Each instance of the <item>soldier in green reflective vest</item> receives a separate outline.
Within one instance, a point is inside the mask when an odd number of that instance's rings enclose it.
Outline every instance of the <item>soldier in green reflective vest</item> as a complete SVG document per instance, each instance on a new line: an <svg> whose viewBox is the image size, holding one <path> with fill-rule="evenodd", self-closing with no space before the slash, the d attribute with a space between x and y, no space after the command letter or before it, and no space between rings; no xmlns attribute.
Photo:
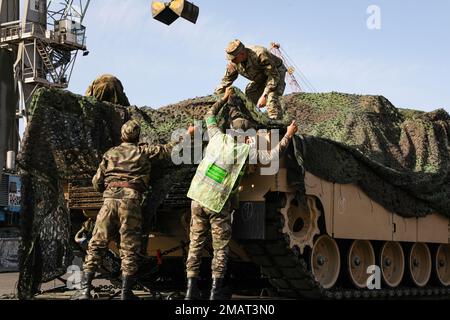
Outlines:
<svg viewBox="0 0 450 320"><path fill-rule="evenodd" d="M287 132L276 148L269 152L265 151L260 154L255 153L256 148L252 148L252 144L257 142L252 139L245 139L245 143L236 143L232 135L223 133L217 125L216 115L223 106L233 100L231 88L227 88L222 99L215 103L208 112L205 118L209 137L209 142L203 159L199 165L188 192L188 197L192 199L191 209L190 240L189 252L186 265L187 271L188 285L186 295L186 300L199 299L200 295L197 283L201 259L201 255L210 228L212 237L212 244L214 252L211 269L213 281L209 300L224 299L223 284L229 252L229 242L232 234L231 225L233 207L232 200L238 189L240 178L244 172L247 159L264 155L266 161L284 151L297 130L295 121L288 127ZM249 129L240 127L245 131Z"/></svg>

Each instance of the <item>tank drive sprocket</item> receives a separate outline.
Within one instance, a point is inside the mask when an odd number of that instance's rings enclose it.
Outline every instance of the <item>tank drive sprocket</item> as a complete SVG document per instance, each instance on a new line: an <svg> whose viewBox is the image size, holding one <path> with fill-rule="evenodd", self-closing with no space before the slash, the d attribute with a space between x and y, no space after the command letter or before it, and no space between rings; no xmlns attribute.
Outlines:
<svg viewBox="0 0 450 320"><path fill-rule="evenodd" d="M313 246L314 237L320 234L319 225L319 219L321 212L317 207L315 199L311 196L307 196L306 201L306 205L298 201L295 197L295 193L286 193L286 205L280 211L283 216L284 224L282 230L283 233L289 236L289 244L290 248L298 247L300 249L300 253L303 254L306 247L312 248Z"/></svg>

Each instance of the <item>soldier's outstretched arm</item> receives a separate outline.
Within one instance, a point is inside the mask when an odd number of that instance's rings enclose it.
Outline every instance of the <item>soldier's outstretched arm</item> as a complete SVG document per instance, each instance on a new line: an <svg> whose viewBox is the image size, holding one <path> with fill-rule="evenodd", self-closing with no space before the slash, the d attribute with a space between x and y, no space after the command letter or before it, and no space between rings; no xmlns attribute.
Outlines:
<svg viewBox="0 0 450 320"><path fill-rule="evenodd" d="M227 66L226 72L222 80L220 85L216 88L215 93L218 94L222 94L224 93L226 88L231 86L233 83L237 78L239 74L237 68L234 64L230 62Z"/></svg>
<svg viewBox="0 0 450 320"><path fill-rule="evenodd" d="M142 148L144 148L144 152L148 155L149 159L154 160L169 159L171 156L172 151L175 146L183 141L189 135L193 136L195 128L191 125L188 129L186 133L182 136L180 138L178 141L172 141L166 144L148 145L146 145Z"/></svg>
<svg viewBox="0 0 450 320"><path fill-rule="evenodd" d="M93 186L96 191L101 192L105 191L105 173L107 164L107 160L105 156L104 155L97 171L92 180L92 182Z"/></svg>
<svg viewBox="0 0 450 320"><path fill-rule="evenodd" d="M222 133L220 129L217 125L217 121L216 117L219 112L228 100L228 99L233 92L233 90L231 87L227 87L224 94L222 98L212 105L211 107L208 111L205 116L205 120L207 125L208 135L210 139L215 135L218 133Z"/></svg>
<svg viewBox="0 0 450 320"><path fill-rule="evenodd" d="M292 138L298 130L298 127L294 119L289 127L288 125L287 131L283 138L280 141L275 148L269 151L265 150L257 150L256 145L256 139L251 143L254 144L250 149L249 158L254 161L259 159L260 163L267 164L274 160L278 160L280 156L287 148Z"/></svg>
<svg viewBox="0 0 450 320"><path fill-rule="evenodd" d="M165 159L170 157L172 151L174 146L177 145L177 142L172 142L165 144L151 145L145 146L144 149L145 153L148 155L149 159L156 160L161 159Z"/></svg>

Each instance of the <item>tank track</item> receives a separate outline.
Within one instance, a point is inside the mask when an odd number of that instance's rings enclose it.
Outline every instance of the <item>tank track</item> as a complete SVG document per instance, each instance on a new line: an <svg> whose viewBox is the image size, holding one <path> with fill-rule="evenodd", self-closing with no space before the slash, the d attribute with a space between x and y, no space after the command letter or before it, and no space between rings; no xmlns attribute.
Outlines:
<svg viewBox="0 0 450 320"><path fill-rule="evenodd" d="M340 300L345 299L399 299L403 298L412 299L449 299L450 292L450 288L427 286L423 288L407 287L388 288L369 290L371 289L353 289L336 286L330 289L325 289L315 280L314 276L308 266L309 250L305 250L305 254L300 254L299 250L289 248L289 236L281 231L284 224L282 215L279 213L277 208L268 205L267 209L268 213L266 219L266 234L267 240L255 240L239 241L249 256L252 261L260 266L264 275L268 277L270 282L278 291L279 295L291 298L326 299Z"/></svg>

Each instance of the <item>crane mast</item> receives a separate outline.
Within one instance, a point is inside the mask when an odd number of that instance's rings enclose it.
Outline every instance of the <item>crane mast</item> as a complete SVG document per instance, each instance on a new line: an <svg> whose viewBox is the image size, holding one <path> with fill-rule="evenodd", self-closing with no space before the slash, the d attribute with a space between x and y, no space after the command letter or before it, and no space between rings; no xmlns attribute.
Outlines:
<svg viewBox="0 0 450 320"><path fill-rule="evenodd" d="M0 48L4 72L0 79L5 85L9 94L9 99L0 99L0 115L5 120L5 134L0 137L0 172L5 164L5 154L9 149L17 152L19 139L18 128L18 118L23 118L25 127L27 123L27 110L34 92L40 87L67 88L78 53L83 50L83 55L87 55L86 38L86 29L82 23L91 0L26 0L22 2L23 7L20 11L19 0L0 0ZM9 81L11 73L13 77L13 84ZM11 56L15 58L11 66ZM19 12L24 12L21 18Z"/></svg>

